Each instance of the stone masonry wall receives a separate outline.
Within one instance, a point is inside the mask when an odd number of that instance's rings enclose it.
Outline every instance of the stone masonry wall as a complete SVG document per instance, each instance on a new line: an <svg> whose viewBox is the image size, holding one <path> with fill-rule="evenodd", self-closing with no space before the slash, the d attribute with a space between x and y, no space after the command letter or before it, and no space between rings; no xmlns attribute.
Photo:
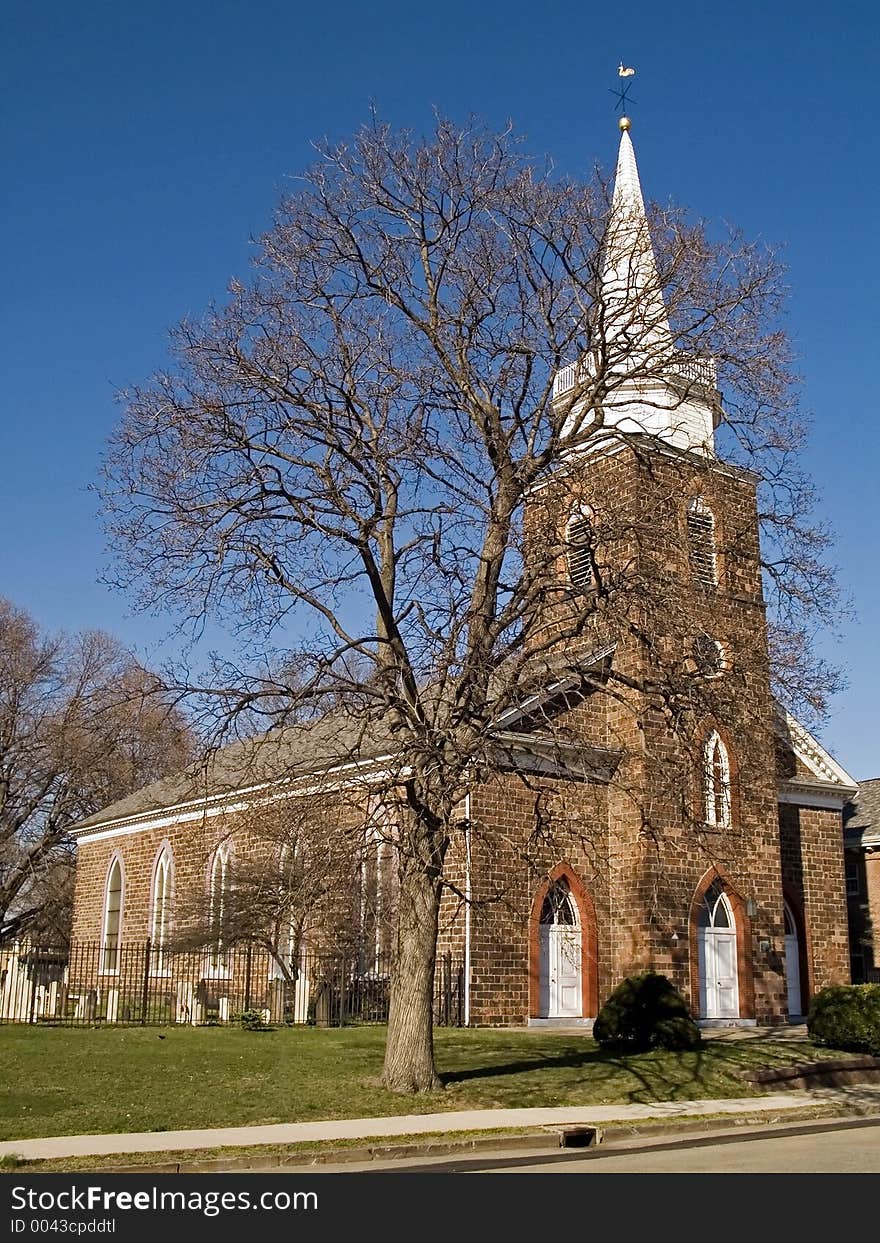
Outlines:
<svg viewBox="0 0 880 1243"><path fill-rule="evenodd" d="M806 932L805 956L809 990L811 994L829 985L848 983L850 978L848 929L847 924L842 819L840 811L800 807L784 803L779 810L783 879L789 895L801 906Z"/></svg>

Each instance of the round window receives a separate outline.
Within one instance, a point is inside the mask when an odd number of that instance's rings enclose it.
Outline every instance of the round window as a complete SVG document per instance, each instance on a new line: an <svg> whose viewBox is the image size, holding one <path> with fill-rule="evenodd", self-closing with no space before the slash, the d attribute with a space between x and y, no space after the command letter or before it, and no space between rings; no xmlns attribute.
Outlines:
<svg viewBox="0 0 880 1243"><path fill-rule="evenodd" d="M693 647L694 657L698 672L705 677L712 677L717 676L723 672L725 665L724 651L720 643L707 634L702 634L695 639Z"/></svg>

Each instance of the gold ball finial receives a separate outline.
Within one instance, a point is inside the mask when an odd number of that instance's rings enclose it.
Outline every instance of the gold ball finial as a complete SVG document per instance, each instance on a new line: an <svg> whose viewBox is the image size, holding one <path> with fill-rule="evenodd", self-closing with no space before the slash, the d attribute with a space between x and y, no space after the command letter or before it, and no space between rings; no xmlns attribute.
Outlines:
<svg viewBox="0 0 880 1243"><path fill-rule="evenodd" d="M629 131L632 123L630 118L624 115L620 117L618 124L621 131Z"/></svg>

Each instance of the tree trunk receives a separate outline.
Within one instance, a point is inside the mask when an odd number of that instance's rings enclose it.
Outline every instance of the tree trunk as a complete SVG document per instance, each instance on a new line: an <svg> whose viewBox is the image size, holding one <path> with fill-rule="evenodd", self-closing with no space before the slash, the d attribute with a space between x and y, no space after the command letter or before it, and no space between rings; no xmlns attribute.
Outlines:
<svg viewBox="0 0 880 1243"><path fill-rule="evenodd" d="M392 973L388 1031L383 1076L384 1087L399 1093L417 1093L438 1090L443 1086L435 1068L433 1040L433 996L440 897L440 885L435 875L416 858L408 858L401 864L397 935Z"/></svg>

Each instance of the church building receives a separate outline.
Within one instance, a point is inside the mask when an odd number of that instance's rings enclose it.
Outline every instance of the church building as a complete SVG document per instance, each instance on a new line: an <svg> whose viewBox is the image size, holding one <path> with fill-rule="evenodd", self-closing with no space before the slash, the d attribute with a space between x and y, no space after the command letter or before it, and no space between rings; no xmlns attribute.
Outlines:
<svg viewBox="0 0 880 1243"><path fill-rule="evenodd" d="M851 979L842 809L858 793L855 781L773 697L760 561L756 476L716 455L715 436L723 416L713 360L676 353L658 278L628 120L623 117L601 296L621 338L646 354L643 370L633 360L605 406L605 430L596 447L561 463L527 502L526 551L555 547L566 599L547 604L547 634L579 599L588 600L624 565L641 592L627 603L626 622L597 606L579 634L548 656L544 686L496 723L498 766L474 781L462 803L449 859L450 885L441 907L440 950L461 963L462 1017L468 1025L590 1025L608 994L626 976L652 968L669 976L705 1025L780 1024L803 1017L816 990ZM215 909L250 844L239 818L272 788L271 760L259 776L237 782L232 751L220 784L199 789L172 781L140 792L81 823L75 830L78 858L73 940L101 943L103 986L112 990L119 949L127 942L167 943L187 888L209 889ZM360 802L392 745L387 737L361 738L355 765L317 725L297 745L299 775L334 772L334 808L345 806L347 780ZM393 912L394 840L384 839L356 867L357 920L371 902L370 935L377 945ZM556 374L553 399L577 421L579 379L590 358L574 361ZM640 317L639 332L630 334L629 308ZM664 371L647 356L667 358Z"/></svg>

